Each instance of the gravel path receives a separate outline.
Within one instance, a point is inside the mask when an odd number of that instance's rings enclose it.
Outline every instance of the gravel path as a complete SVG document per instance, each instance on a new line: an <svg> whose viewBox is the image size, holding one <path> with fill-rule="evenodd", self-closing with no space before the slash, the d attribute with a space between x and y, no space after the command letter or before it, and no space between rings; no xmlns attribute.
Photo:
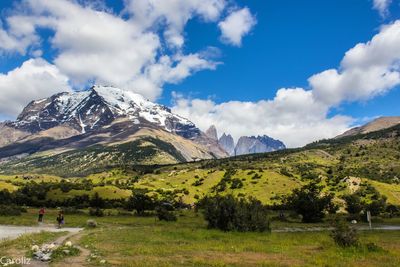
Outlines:
<svg viewBox="0 0 400 267"><path fill-rule="evenodd" d="M17 238L21 235L29 233L37 233L42 231L53 232L63 232L68 231L66 232L76 233L82 230L82 228L69 228L67 227L59 229L57 228L53 225L44 225L31 227L27 226L10 226L0 225L0 240L7 239L13 239Z"/></svg>

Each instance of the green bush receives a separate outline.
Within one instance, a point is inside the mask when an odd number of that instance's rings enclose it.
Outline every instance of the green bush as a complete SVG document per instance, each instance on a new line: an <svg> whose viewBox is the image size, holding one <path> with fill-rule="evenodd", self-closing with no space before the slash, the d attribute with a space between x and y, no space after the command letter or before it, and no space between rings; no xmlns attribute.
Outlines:
<svg viewBox="0 0 400 267"><path fill-rule="evenodd" d="M352 194L350 195L345 195L343 198L343 199L346 203L346 211L350 214L360 214L360 212L364 210L364 206L359 195L357 194Z"/></svg>
<svg viewBox="0 0 400 267"><path fill-rule="evenodd" d="M70 214L68 215L77 214L84 214L84 212L83 211L78 209L74 207L65 207L63 208L64 214Z"/></svg>
<svg viewBox="0 0 400 267"><path fill-rule="evenodd" d="M143 192L133 192L133 194L128 200L126 206L128 210L136 210L137 214L141 216L145 215L145 211L150 210L154 210L156 205L156 201L154 199L147 195Z"/></svg>
<svg viewBox="0 0 400 267"><path fill-rule="evenodd" d="M162 221L177 221L177 217L174 212L168 209L168 208L164 206L160 206L156 208L156 214L159 220Z"/></svg>
<svg viewBox="0 0 400 267"><path fill-rule="evenodd" d="M331 235L333 239L336 244L342 247L347 247L356 246L359 244L358 239L357 231L354 227L350 227L349 224L342 220L336 220L334 223L334 228L331 234Z"/></svg>
<svg viewBox="0 0 400 267"><path fill-rule="evenodd" d="M100 208L90 208L89 210L89 214L90 216L103 217L104 215L103 209L102 211Z"/></svg>
<svg viewBox="0 0 400 267"><path fill-rule="evenodd" d="M231 195L224 196L216 195L217 196L204 198L199 204L203 209L205 218L208 222L208 227L219 229L225 231L238 231L242 232L253 231L257 231L262 232L270 230L269 219L268 220L266 209L261 202L253 198L246 199L244 198L238 199Z"/></svg>
<svg viewBox="0 0 400 267"><path fill-rule="evenodd" d="M0 215L3 216L19 216L22 214L20 213L25 211L20 209L22 208L16 206L12 206L2 205L0 207Z"/></svg>
<svg viewBox="0 0 400 267"><path fill-rule="evenodd" d="M370 211L372 216L377 216L381 214L386 211L387 205L386 201L387 197L379 193L374 187L369 184L362 184L357 191L350 195L346 195L342 198L346 201L346 210L351 214L360 214L362 210L363 212Z"/></svg>
<svg viewBox="0 0 400 267"><path fill-rule="evenodd" d="M332 193L328 194L322 194L324 187L316 183L318 182L312 182L302 187L293 190L292 194L284 197L283 200L284 206L289 209L292 209L302 216L302 221L308 223L320 222L325 216L325 212L334 213L337 211L338 207L333 202L334 196Z"/></svg>

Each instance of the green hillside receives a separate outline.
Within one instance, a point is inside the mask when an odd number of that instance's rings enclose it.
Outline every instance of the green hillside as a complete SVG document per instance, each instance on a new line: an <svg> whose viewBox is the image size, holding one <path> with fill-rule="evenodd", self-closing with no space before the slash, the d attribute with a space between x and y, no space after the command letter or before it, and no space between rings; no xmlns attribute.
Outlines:
<svg viewBox="0 0 400 267"><path fill-rule="evenodd" d="M127 198L133 189L143 189L152 195L163 196L168 195L188 203L192 203L206 195L216 193L253 196L268 204L279 202L279 197L312 180L320 179L328 191L335 193L337 202L340 203L342 194L354 192L363 184L368 183L374 187L382 194L388 197L388 202L400 205L400 150L399 125L392 128L368 134L317 142L300 149L292 149L277 152L242 156L216 160L205 160L196 162L156 166L150 164L140 165L146 158L137 158L135 152L146 150L148 157L153 158L156 153L162 152L176 161L181 161L179 154L166 144L154 139L146 139L146 147L139 141L113 147L94 147L82 151L67 152L58 156L48 157L44 155L36 158L26 159L2 165L0 170L9 176L0 176L0 188L15 190L29 182L53 182L66 181L74 185L72 190L67 189L61 192L57 189L48 191L47 198L54 199L63 199L86 194L91 196L95 192L108 199Z"/></svg>
<svg viewBox="0 0 400 267"><path fill-rule="evenodd" d="M52 155L47 152L38 153L20 160L14 161L0 165L0 173L7 174L31 173L52 174L60 176L85 176L98 171L109 169L115 166L133 165L142 164L151 165L156 163L169 164L173 163L184 162L185 158L181 154L173 145L158 139L150 137L144 137L133 141L121 144L109 146L99 145L94 145L86 148L74 150Z"/></svg>

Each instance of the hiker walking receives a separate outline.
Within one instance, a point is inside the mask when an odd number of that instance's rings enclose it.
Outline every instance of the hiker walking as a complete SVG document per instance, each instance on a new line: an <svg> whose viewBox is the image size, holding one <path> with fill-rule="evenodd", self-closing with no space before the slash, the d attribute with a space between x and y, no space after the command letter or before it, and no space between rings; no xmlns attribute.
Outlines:
<svg viewBox="0 0 400 267"><path fill-rule="evenodd" d="M39 211L38 222L41 223L43 222L43 218L45 213L45 209L43 206L42 209L41 207Z"/></svg>
<svg viewBox="0 0 400 267"><path fill-rule="evenodd" d="M59 211L58 215L56 221L57 219L58 227L59 228L63 227L62 226L63 223L64 225L64 215L63 211Z"/></svg>

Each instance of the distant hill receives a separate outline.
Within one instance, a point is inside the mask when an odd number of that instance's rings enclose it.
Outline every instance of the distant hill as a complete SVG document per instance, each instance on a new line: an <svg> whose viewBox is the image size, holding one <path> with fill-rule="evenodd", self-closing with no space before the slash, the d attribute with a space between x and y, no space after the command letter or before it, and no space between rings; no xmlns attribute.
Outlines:
<svg viewBox="0 0 400 267"><path fill-rule="evenodd" d="M392 117L381 117L374 120L362 126L353 128L338 136L335 138L339 138L348 136L352 136L360 134L364 134L389 128L394 126L398 124L400 124L400 116L394 116Z"/></svg>
<svg viewBox="0 0 400 267"><path fill-rule="evenodd" d="M122 142L125 138L117 139L105 146L99 144L80 149L68 149L70 141L63 147L64 153L49 154L49 151L37 152L30 156L0 164L0 177L12 184L16 176L22 177L26 174L50 174L65 177L83 176L98 183L100 188L104 183L124 189L130 188L143 189L153 194L174 194L189 204L208 194L223 193L231 193L238 196L246 195L255 197L266 203L279 202L279 197L312 180L320 180L334 196L339 205L343 195L355 191L362 185L368 184L374 187L382 194L388 197L389 203L400 205L400 124L388 128L315 142L302 148L281 150L267 153L260 153L217 159L205 159L193 162L176 164L175 162L184 161L182 151L192 148L192 141L159 129L145 129L135 132L130 142ZM180 145L184 144L183 140L188 141L186 148L175 149ZM161 161L169 165L155 165L152 160ZM121 128L126 130L125 126L116 124L110 128ZM89 142L90 139L80 139L75 142Z"/></svg>

